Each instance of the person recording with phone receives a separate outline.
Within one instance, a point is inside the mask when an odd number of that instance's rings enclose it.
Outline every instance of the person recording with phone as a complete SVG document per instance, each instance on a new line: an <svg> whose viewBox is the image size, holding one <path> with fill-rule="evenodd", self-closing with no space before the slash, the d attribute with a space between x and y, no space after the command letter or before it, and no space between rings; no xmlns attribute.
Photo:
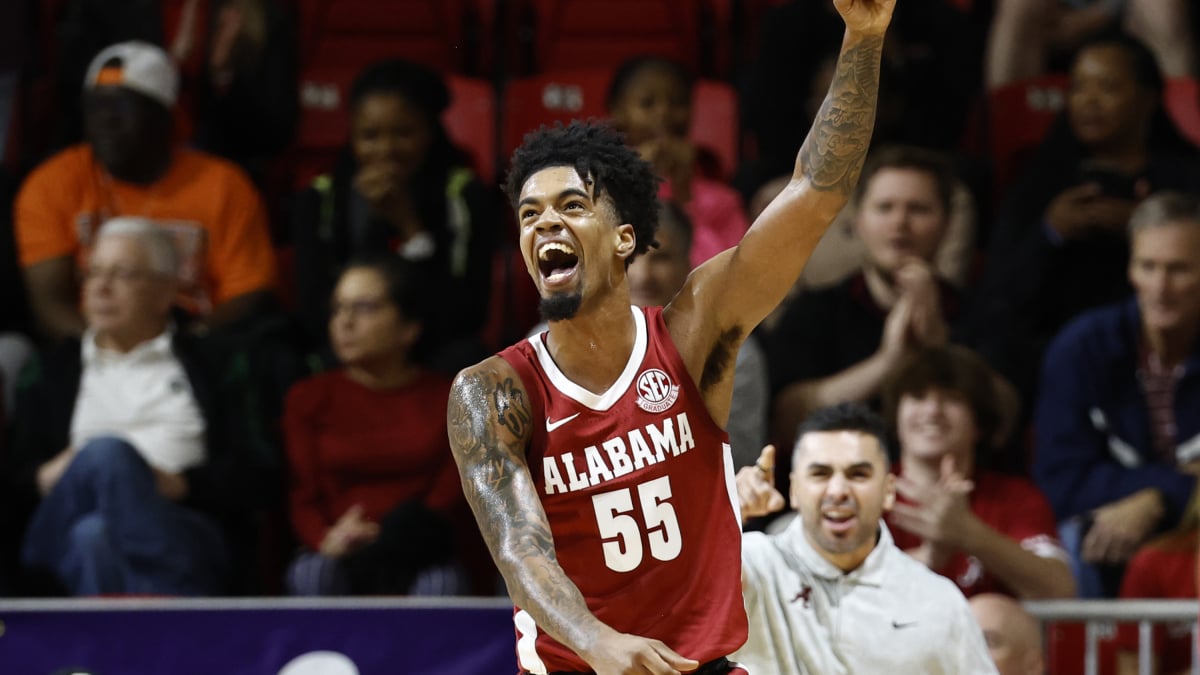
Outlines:
<svg viewBox="0 0 1200 675"><path fill-rule="evenodd" d="M1131 291L1125 272L1129 258L1129 240L1125 228L1136 205L1153 191L1168 189L1194 193L1200 189L1200 153L1180 132L1163 107L1164 79L1151 49L1130 36L1117 33L1092 37L1073 57L1065 108L1002 202L990 239L986 267L972 319L972 345L1015 385L1025 401L1034 394L1041 355L1052 336L1080 312L1127 297Z"/></svg>

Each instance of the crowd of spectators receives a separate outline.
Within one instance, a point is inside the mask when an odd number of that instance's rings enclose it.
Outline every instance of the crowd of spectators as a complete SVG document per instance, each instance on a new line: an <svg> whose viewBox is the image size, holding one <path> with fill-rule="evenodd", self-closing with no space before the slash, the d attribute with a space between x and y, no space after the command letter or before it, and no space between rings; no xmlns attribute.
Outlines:
<svg viewBox="0 0 1200 675"><path fill-rule="evenodd" d="M510 261L515 229L494 177L452 139L442 118L453 97L448 71L397 57L363 63L348 91L344 147L310 180L292 181L289 169L299 121L300 4L284 0L36 1L24 0L0 9L0 340L0 593L8 596L119 594L454 594L503 592L465 509L444 430L449 377L537 326L511 326L509 284L525 281ZM1170 596L1142 578L1155 558L1195 571L1200 436L1200 155L1164 98L1172 83L1197 78L1195 32L1200 12L1188 2L901 1L887 42L874 146L852 202L831 227L787 303L753 335L739 355L730 430L737 467L752 466L763 443L792 448L799 423L814 410L842 402L864 403L888 421L898 496L886 521L896 545L998 614L1009 611L1002 598ZM604 105L613 123L662 176L660 244L630 267L631 291L638 304L665 304L696 265L738 241L789 168L831 75L838 17L821 2L762 2L734 69L721 73L657 53L615 61ZM1042 140L1008 181L979 140L991 93L1051 73L1065 78L1065 98ZM689 134L700 77L724 79L740 92L740 165L730 174ZM777 480L785 488L793 453L781 451ZM755 518L748 527L781 533L784 521ZM484 74L501 90L509 74L497 64Z"/></svg>

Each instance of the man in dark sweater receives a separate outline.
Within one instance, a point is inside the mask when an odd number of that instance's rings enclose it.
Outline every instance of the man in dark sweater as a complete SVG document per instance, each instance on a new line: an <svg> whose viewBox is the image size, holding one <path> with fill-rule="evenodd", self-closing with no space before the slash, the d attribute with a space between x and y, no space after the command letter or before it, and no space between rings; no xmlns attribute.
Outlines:
<svg viewBox="0 0 1200 675"><path fill-rule="evenodd" d="M1081 597L1116 597L1125 564L1150 536L1176 526L1195 498L1196 475L1200 470L1200 321L1200 200L1190 194L1162 192L1145 199L1133 213L1129 227L1132 250L1129 277L1137 298L1089 311L1067 325L1046 350L1034 420L1035 439L1034 478L1054 508L1063 542L1070 554Z"/></svg>

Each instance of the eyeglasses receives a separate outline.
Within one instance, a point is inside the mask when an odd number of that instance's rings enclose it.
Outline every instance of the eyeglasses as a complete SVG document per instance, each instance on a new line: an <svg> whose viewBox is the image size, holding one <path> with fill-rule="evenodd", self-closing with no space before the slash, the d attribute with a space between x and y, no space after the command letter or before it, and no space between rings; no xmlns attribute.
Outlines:
<svg viewBox="0 0 1200 675"><path fill-rule="evenodd" d="M376 299L368 299L344 301L332 300L330 307L330 312L331 318L336 317L343 313L347 313L353 317L360 317L372 315L384 309L391 304L390 302L381 298Z"/></svg>
<svg viewBox="0 0 1200 675"><path fill-rule="evenodd" d="M133 268L116 266L112 267L89 267L83 271L83 280L88 281L107 279L121 283L132 283L144 279L159 276L154 271L143 268Z"/></svg>

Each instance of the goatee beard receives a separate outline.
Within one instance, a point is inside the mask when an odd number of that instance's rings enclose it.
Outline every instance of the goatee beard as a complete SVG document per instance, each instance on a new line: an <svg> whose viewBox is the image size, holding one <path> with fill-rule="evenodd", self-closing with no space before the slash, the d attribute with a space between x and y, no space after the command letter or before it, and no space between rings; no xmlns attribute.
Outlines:
<svg viewBox="0 0 1200 675"><path fill-rule="evenodd" d="M576 315L582 304L582 295L578 292L566 294L556 294L549 297L542 297L539 302L539 312L543 321L550 322L571 319Z"/></svg>

